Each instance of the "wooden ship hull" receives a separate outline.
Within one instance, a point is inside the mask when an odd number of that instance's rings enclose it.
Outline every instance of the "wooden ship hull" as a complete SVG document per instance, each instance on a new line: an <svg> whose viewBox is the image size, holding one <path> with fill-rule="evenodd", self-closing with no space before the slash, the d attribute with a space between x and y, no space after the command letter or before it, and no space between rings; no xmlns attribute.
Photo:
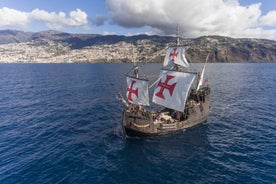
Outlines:
<svg viewBox="0 0 276 184"><path fill-rule="evenodd" d="M164 59L162 68L160 70L159 77L148 87L149 81L147 77L144 77L139 74L139 67L135 61L132 69L133 75L126 74L127 84L126 92L127 102L119 93L116 98L126 105L126 108L123 112L123 121L122 125L124 134L127 137L154 137L172 134L185 131L185 130L196 126L207 121L210 105L210 93L211 91L206 79L204 81L204 75L206 64L208 60L209 54L207 55L206 60L202 68L201 72L196 72L190 65L188 61L185 57L185 47L179 44L179 39L176 39L176 45L168 46ZM160 111L154 111L145 109L144 106L150 106L149 99L149 89L153 87L154 86L152 98L152 102L163 107L164 109Z"/></svg>
<svg viewBox="0 0 276 184"><path fill-rule="evenodd" d="M144 109L140 106L130 106L126 108L123 112L123 130L126 137L155 137L159 136L172 134L185 131L187 129L189 129L199 125L207 121L209 111L210 107L210 90L209 86L208 86L200 89L201 90L191 92L187 99L184 111L185 112L181 112L166 108L164 110L156 112L157 111L149 111Z"/></svg>

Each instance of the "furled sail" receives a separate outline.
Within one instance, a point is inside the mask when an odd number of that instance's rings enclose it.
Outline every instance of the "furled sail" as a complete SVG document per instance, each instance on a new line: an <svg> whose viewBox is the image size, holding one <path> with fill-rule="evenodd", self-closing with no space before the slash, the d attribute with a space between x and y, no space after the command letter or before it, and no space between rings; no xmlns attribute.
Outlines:
<svg viewBox="0 0 276 184"><path fill-rule="evenodd" d="M156 85L155 88L152 101L157 104L173 109L183 112L188 94L191 86L196 75L191 73L178 72L176 71L161 70L159 77L160 79Z"/></svg>
<svg viewBox="0 0 276 184"><path fill-rule="evenodd" d="M149 102L148 85L148 81L146 80L140 79L133 77L127 76L127 85L126 94L128 101L129 102L133 104L144 105L149 106Z"/></svg>
<svg viewBox="0 0 276 184"><path fill-rule="evenodd" d="M188 61L186 60L185 53L185 48L183 47L172 47L168 48L168 49L164 60L163 67L169 67L174 65L172 64L176 64L187 68L189 65Z"/></svg>

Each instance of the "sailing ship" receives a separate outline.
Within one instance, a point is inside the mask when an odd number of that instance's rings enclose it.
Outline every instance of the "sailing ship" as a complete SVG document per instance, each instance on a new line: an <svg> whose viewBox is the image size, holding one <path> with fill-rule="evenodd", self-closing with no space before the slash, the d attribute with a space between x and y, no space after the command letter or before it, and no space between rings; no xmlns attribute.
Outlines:
<svg viewBox="0 0 276 184"><path fill-rule="evenodd" d="M201 71L197 73L191 66L185 56L185 47L180 45L178 40L177 44L168 48L164 60L159 76L155 82L149 87L149 80L145 77L139 75L139 67L135 61L132 70L132 75L126 75L127 84L126 93L126 101L119 92L117 98L127 106L123 111L122 125L124 133L126 137L153 137L171 134L184 131L187 129L197 126L207 121L210 105L210 88L204 76L208 55ZM155 110L150 108L149 97L149 88L154 87L153 91L152 102L161 106L160 110Z"/></svg>

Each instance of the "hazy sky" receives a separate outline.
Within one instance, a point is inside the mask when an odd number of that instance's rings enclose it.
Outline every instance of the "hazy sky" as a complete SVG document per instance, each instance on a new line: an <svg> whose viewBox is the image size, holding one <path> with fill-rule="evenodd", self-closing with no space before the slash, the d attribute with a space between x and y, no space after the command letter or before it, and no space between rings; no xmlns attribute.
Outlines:
<svg viewBox="0 0 276 184"><path fill-rule="evenodd" d="M119 35L149 34L170 35L175 34L177 22L180 26L181 36L186 37L196 37L204 35L218 35L236 37L249 37L273 39L276 40L276 0L0 0L0 29L12 29L28 31L56 30L73 33L121 34Z"/></svg>

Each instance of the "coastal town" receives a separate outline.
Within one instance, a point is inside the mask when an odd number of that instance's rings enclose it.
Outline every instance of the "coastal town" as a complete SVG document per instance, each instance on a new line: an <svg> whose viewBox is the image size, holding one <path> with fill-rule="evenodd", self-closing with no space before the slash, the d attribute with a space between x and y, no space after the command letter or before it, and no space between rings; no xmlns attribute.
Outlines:
<svg viewBox="0 0 276 184"><path fill-rule="evenodd" d="M161 55L165 53L165 49L156 48L146 40L141 40L135 45L122 41L115 44L101 44L97 45L89 46L79 49L71 49L69 44L54 41L45 39L45 40L18 43L0 44L0 62L3 63L67 63L78 62L76 63L85 62L126 62L131 61L134 57L139 60L148 60L153 61L158 59Z"/></svg>
<svg viewBox="0 0 276 184"><path fill-rule="evenodd" d="M175 37L169 37L141 35L131 36L109 35L75 34L62 33L54 31L47 31L35 33L28 33L17 31L8 30L0 32L0 63L76 63L115 62L129 62L134 60L144 62L162 62L166 48L175 43ZM181 45L185 46L185 55L190 62L203 62L210 52L209 62L276 62L276 41L261 39L235 38L219 36L204 36L196 38L180 38Z"/></svg>

